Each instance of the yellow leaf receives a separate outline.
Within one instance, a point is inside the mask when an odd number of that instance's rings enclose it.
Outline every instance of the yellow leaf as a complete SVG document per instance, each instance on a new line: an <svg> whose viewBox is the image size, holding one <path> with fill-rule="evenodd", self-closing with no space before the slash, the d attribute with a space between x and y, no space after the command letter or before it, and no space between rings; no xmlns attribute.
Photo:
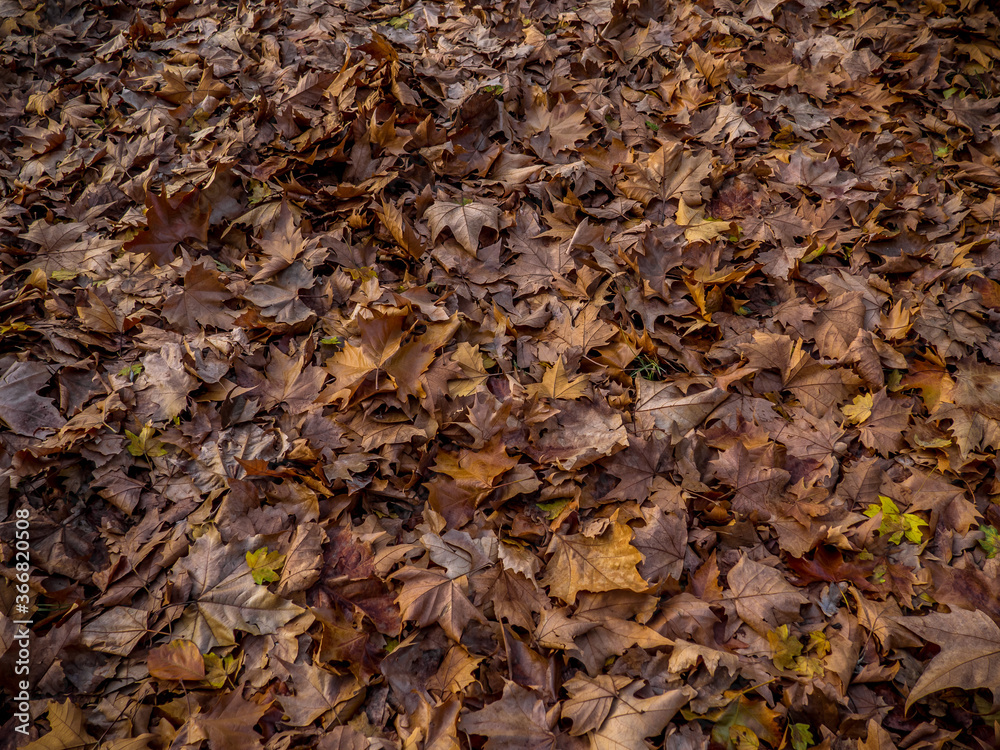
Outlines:
<svg viewBox="0 0 1000 750"><path fill-rule="evenodd" d="M729 228L729 222L706 219L704 209L700 207L695 208L687 204L685 200L681 197L675 219L678 225L685 227L685 237L689 242L710 241L728 232Z"/></svg>
<svg viewBox="0 0 1000 750"><path fill-rule="evenodd" d="M269 552L266 546L255 551L246 553L245 557L255 583L262 584L278 580L279 576L277 572L282 566L286 557L276 552Z"/></svg>
<svg viewBox="0 0 1000 750"><path fill-rule="evenodd" d="M87 733L84 723L83 714L68 698L64 703L49 702L47 716L51 731L34 741L24 745L24 750L73 750L86 747L97 741Z"/></svg>
<svg viewBox="0 0 1000 750"><path fill-rule="evenodd" d="M572 400L582 397L585 393L588 380L587 375L579 375L570 382L561 357L555 364L546 371L541 383L528 385L528 392L533 395L539 395L550 398Z"/></svg>
<svg viewBox="0 0 1000 750"><path fill-rule="evenodd" d="M126 447L130 454L137 457L142 456L153 457L165 455L167 452L159 441L154 439L155 431L148 422L142 429L139 434L130 433L127 429L125 432L131 443Z"/></svg>
<svg viewBox="0 0 1000 750"><path fill-rule="evenodd" d="M777 668L787 670L794 670L796 666L796 660L802 654L802 645L798 638L790 635L788 625L782 625L776 629L768 631L767 637L773 653L772 661Z"/></svg>
<svg viewBox="0 0 1000 750"><path fill-rule="evenodd" d="M855 397L853 404L843 406L841 409L848 421L852 424L859 424L867 419L871 416L873 405L873 397L870 393Z"/></svg>

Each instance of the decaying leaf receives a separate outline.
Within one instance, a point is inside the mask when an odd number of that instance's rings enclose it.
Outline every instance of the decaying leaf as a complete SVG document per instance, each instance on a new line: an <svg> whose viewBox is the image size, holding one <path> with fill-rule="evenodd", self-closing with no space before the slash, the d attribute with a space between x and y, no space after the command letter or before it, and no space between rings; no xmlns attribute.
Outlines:
<svg viewBox="0 0 1000 750"><path fill-rule="evenodd" d="M360 0L209 3L136 1L119 13L98 2L0 2L0 509L0 554L9 588L0 625L4 670L16 673L29 640L31 665L9 734L33 750L445 750L510 748L596 750L995 746L1000 573L1000 234L1000 31L994 2L653 1L383 4Z"/></svg>

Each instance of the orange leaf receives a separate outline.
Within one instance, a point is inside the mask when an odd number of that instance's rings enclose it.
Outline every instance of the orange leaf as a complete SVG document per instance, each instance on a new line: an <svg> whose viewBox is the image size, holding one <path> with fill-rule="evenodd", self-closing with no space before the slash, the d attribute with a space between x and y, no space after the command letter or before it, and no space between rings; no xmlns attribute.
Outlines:
<svg viewBox="0 0 1000 750"><path fill-rule="evenodd" d="M148 656L148 666L150 675L155 678L167 680L199 680L204 678L206 674L203 656L196 645L188 640L177 640L160 647L152 649Z"/></svg>

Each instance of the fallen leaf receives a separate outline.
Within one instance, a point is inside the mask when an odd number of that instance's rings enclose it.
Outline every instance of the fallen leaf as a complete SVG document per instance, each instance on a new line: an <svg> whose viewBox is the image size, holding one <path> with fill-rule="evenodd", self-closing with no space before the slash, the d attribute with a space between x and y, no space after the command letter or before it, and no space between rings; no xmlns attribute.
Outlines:
<svg viewBox="0 0 1000 750"><path fill-rule="evenodd" d="M545 574L542 584L549 587L550 594L570 604L574 604L580 590L599 592L623 589L634 591L645 591L649 585L639 574L635 567L642 561L642 554L630 544L634 532L626 525L618 522L612 522L604 533L596 537L589 537L579 534L554 537L550 550L552 555L545 569Z"/></svg>
<svg viewBox="0 0 1000 750"><path fill-rule="evenodd" d="M896 621L926 641L937 644L942 649L926 666L907 696L905 707L907 711L920 699L938 691L953 687L969 690L988 688L996 695L1000 689L1000 628L985 612L958 610L948 613L933 612L923 616L899 617Z"/></svg>

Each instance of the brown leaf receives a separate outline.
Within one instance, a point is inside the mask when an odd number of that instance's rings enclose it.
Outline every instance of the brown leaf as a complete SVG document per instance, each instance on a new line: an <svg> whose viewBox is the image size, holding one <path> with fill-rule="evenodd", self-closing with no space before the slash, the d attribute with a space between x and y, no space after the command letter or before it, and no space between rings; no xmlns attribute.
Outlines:
<svg viewBox="0 0 1000 750"><path fill-rule="evenodd" d="M123 245L123 249L128 252L148 253L157 265L166 265L174 259L174 250L180 242L194 240L207 244L210 211L198 188L168 196L164 185L159 196L149 191L146 195L146 214L147 228Z"/></svg>
<svg viewBox="0 0 1000 750"><path fill-rule="evenodd" d="M96 740L87 732L84 720L84 716L80 709L67 698L64 703L48 702L47 717L51 730L39 738L22 746L30 750L74 750L91 746Z"/></svg>
<svg viewBox="0 0 1000 750"><path fill-rule="evenodd" d="M959 610L949 613L933 612L923 616L900 617L897 621L925 640L937 644L942 649L926 666L907 696L905 707L907 711L918 700L937 691L952 687L956 687L971 691L987 687L996 694L1000 687L1000 627L984 612Z"/></svg>
<svg viewBox="0 0 1000 750"><path fill-rule="evenodd" d="M553 731L557 716L548 717L541 699L534 691L526 689L512 682L505 685L501 699L490 703L481 710L463 715L460 721L462 731L489 738L484 747L488 750L556 750L556 736Z"/></svg>
<svg viewBox="0 0 1000 750"><path fill-rule="evenodd" d="M321 368L306 365L303 352L297 356L284 354L276 347L272 347L268 364L265 370L266 380L260 391L262 409L270 409L280 404L284 404L289 414L300 414L309 410L316 401L326 377L326 373Z"/></svg>
<svg viewBox="0 0 1000 750"><path fill-rule="evenodd" d="M441 201L427 209L426 215L432 240L436 240L441 232L446 228L450 229L458 242L470 255L475 256L479 248L479 239L481 231L485 228L499 230L499 211L496 207L481 203L453 203Z"/></svg>
<svg viewBox="0 0 1000 750"><path fill-rule="evenodd" d="M618 692L612 705L608 716L600 727L591 736L592 750L646 750L645 738L659 735L681 707L695 696L696 692L692 687L686 686L649 697L636 698L635 693L646 686L642 681L636 680Z"/></svg>
<svg viewBox="0 0 1000 750"><path fill-rule="evenodd" d="M191 598L195 603L187 609L184 616L175 627L175 633L194 642L203 653L219 645L234 645L235 630L258 634L272 633L303 612L301 608L272 594L266 586L255 583L245 558L246 550L234 544L224 545L218 531L212 527L191 546L189 554L177 563L176 570L187 572L192 582Z"/></svg>
<svg viewBox="0 0 1000 750"><path fill-rule="evenodd" d="M403 620L411 620L424 627L436 622L454 642L460 642L463 631L470 621L484 622L485 618L469 600L464 590L466 577L454 579L434 571L404 568L393 574L392 578L403 582L403 588L397 599Z"/></svg>
<svg viewBox="0 0 1000 750"><path fill-rule="evenodd" d="M784 497L783 492L790 479L790 474L783 469L768 466L769 461L760 454L753 457L742 443L737 443L722 454L713 464L716 475L724 482L736 490L731 503L733 511L746 516L752 520L768 520L777 514L779 506Z"/></svg>
<svg viewBox="0 0 1000 750"><path fill-rule="evenodd" d="M890 397L886 389L883 389L873 396L871 414L859 425L861 441L864 445L877 451L881 456L886 456L902 447L910 419L911 408Z"/></svg>
<svg viewBox="0 0 1000 750"><path fill-rule="evenodd" d="M222 695L209 712L197 715L189 720L187 737L190 742L197 742L207 739L213 749L224 750L256 750L262 747L261 736L254 727L268 708L243 698L242 689L238 688L232 692Z"/></svg>
<svg viewBox="0 0 1000 750"><path fill-rule="evenodd" d="M295 664L279 659L282 668L290 674L288 682L293 690L293 694L280 696L280 702L291 726L306 726L328 714L332 714L336 721L342 721L344 717L339 713L346 708L348 702L360 689L353 677L336 674L316 666Z"/></svg>
<svg viewBox="0 0 1000 750"><path fill-rule="evenodd" d="M562 717L569 720L573 726L569 733L578 736L599 728L605 721L621 689L634 681L630 677L624 676L599 675L595 678L590 678L579 672L563 685L571 697L562 704Z"/></svg>
<svg viewBox="0 0 1000 750"><path fill-rule="evenodd" d="M212 326L218 328L229 328L237 314L227 309L223 304L233 296L220 280L219 274L206 263L200 263L192 266L184 276L184 288L182 292L169 297L164 301L162 311L164 318L185 333L198 332L203 326Z"/></svg>
<svg viewBox="0 0 1000 750"><path fill-rule="evenodd" d="M665 513L657 508L647 509L643 508L643 514L647 522L645 526L636 530L632 544L643 556L643 561L638 567L639 574L652 584L662 583L669 578L680 580L687 551L688 530L687 520L674 513Z"/></svg>
<svg viewBox="0 0 1000 750"><path fill-rule="evenodd" d="M9 366L0 379L0 417L14 433L30 437L43 437L65 425L65 420L56 408L51 399L39 395L38 391L45 387L50 375L50 368L39 362L15 362Z"/></svg>
<svg viewBox="0 0 1000 750"><path fill-rule="evenodd" d="M795 620L798 616L800 606L809 603L807 599L786 581L782 573L774 568L756 562L743 555L727 576L729 591L726 598L727 605L733 606L739 617L762 636L779 625Z"/></svg>
<svg viewBox="0 0 1000 750"><path fill-rule="evenodd" d="M299 298L299 291L312 287L316 281L313 275L302 263L297 261L278 273L270 284L255 284L243 293L243 297L259 307L263 315L274 318L277 323L294 324L304 322L314 314Z"/></svg>

